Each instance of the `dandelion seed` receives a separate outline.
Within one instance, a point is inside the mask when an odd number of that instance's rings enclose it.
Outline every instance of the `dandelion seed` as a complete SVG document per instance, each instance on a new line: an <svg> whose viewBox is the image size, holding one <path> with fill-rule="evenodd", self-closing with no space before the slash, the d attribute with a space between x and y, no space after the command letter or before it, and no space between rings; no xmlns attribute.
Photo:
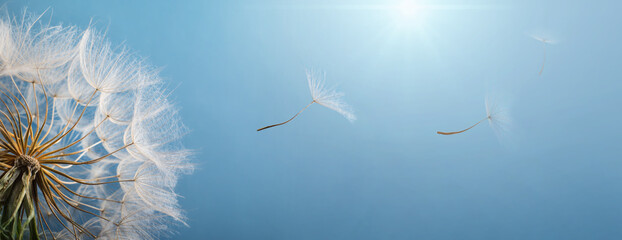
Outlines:
<svg viewBox="0 0 622 240"><path fill-rule="evenodd" d="M555 44L556 42L556 41L549 39L537 36L532 35L531 37L538 41L542 42L543 44L543 60L541 68L539 72L539 75L541 75L543 71L546 60L546 45L549 44Z"/></svg>
<svg viewBox="0 0 622 240"><path fill-rule="evenodd" d="M492 101L487 97L485 101L486 113L486 117L473 125L465 129L459 131L451 132L447 132L437 131L437 134L444 135L452 135L462 133L467 131L487 120L495 133L499 136L504 133L507 132L509 119L507 116L507 112L503 109L499 107L496 103Z"/></svg>
<svg viewBox="0 0 622 240"><path fill-rule="evenodd" d="M0 239L153 239L166 234L172 223L185 223L174 190L179 175L191 171L188 159L189 153L180 143L183 131L176 109L168 100L156 72L126 50L116 52L101 34L90 28L82 32L73 27L50 26L39 19L44 15L32 16L25 12L21 18L11 17L6 13L0 20L0 172Z"/></svg>
<svg viewBox="0 0 622 240"><path fill-rule="evenodd" d="M306 106L287 121L257 129L257 131L260 131L285 124L291 121L295 118L306 109L310 106L315 103L319 104L337 112L341 114L350 121L356 120L356 116L352 112L350 108L341 98L343 97L343 93L330 89L325 88L324 83L326 77L324 72L318 72L311 70L306 70L306 74L310 91L312 97L312 101Z"/></svg>

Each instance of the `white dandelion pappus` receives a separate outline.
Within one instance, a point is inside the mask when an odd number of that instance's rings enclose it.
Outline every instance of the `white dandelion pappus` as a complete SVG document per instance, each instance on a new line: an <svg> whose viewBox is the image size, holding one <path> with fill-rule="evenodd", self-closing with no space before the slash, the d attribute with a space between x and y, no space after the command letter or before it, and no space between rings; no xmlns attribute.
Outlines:
<svg viewBox="0 0 622 240"><path fill-rule="evenodd" d="M42 72L51 71L53 72L65 65L70 61L75 54L76 50L75 46L77 33L75 27L51 26L44 24L40 20L44 15L40 15L37 17L29 15L24 11L22 19L10 18L8 14L5 14L0 25L0 41L1 39L0 48L0 75L4 76L11 74L18 76L24 80L31 82L39 79L31 69L37 69ZM50 83L58 80L58 77L47 79ZM55 73L48 73L50 78Z"/></svg>
<svg viewBox="0 0 622 240"><path fill-rule="evenodd" d="M356 120L356 116L355 116L350 108L350 106L343 102L342 98L344 94L333 89L329 89L325 88L324 83L326 76L326 72L318 72L311 70L307 70L306 73L310 90L313 100L317 103L335 111L341 114L345 117L350 121Z"/></svg>
<svg viewBox="0 0 622 240"><path fill-rule="evenodd" d="M487 117L489 124L499 139L500 139L505 135L509 133L511 129L511 125L512 121L509 115L509 109L500 106L498 99L494 98L488 95L485 100L486 111Z"/></svg>
<svg viewBox="0 0 622 240"><path fill-rule="evenodd" d="M285 124L291 121L306 109L314 103L317 103L339 113L351 122L357 119L356 117L348 104L345 103L341 98L345 95L332 89L328 89L323 85L326 77L326 73L307 69L306 71L306 75L310 92L313 100L310 103L288 120L284 122L267 126L256 130L260 131Z"/></svg>
<svg viewBox="0 0 622 240"><path fill-rule="evenodd" d="M75 27L52 26L41 21L43 15L33 16L26 13L20 18L12 17L5 11L0 21L0 172L0 239L154 239L169 234L173 223L186 223L174 189L180 175L190 173L189 152L179 143L185 131L176 108L169 100L157 72L124 48L118 51L100 34L91 27L80 33Z"/></svg>

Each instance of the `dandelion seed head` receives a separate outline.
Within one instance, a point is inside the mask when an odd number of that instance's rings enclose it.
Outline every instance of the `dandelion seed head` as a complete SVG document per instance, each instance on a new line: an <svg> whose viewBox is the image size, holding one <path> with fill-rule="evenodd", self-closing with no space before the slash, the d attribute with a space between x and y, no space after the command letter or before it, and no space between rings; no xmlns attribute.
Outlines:
<svg viewBox="0 0 622 240"><path fill-rule="evenodd" d="M178 196L174 190L180 175L190 173L192 166L188 161L190 154L180 142L185 131L176 108L167 98L168 94L156 72L141 59L123 47L114 47L103 34L90 27L83 31L71 26L53 26L41 20L45 15L31 15L25 12L22 17L12 17L4 10L0 19L0 170L4 172L3 176L16 173L32 176L32 180L21 180L37 189L23 205L31 205L31 210L19 208L20 212L34 211L36 229L29 228L29 233L56 239L155 239L168 234L172 225L176 223L185 224L184 215L178 204ZM20 215L19 219L10 221L30 223ZM25 167L34 170L18 170Z"/></svg>

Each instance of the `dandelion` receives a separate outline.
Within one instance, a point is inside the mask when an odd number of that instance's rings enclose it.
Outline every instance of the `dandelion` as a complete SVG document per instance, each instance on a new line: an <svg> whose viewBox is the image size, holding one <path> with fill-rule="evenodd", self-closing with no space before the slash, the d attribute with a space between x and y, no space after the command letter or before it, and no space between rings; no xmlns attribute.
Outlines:
<svg viewBox="0 0 622 240"><path fill-rule="evenodd" d="M44 15L32 16L25 12L21 17L10 17L7 12L0 20L0 172L0 239L152 239L167 233L171 223L184 223L184 217L179 207L174 189L180 174L189 172L191 168L187 161L189 153L179 144L183 131L176 109L169 101L156 72L123 48L113 48L102 35L91 28L81 32L74 27L52 26L40 20Z"/></svg>
<svg viewBox="0 0 622 240"><path fill-rule="evenodd" d="M549 44L555 44L556 42L556 41L549 39L537 36L533 36L532 34L532 38L543 43L543 60L541 68L539 72L539 75L541 75L543 71L546 60L546 45Z"/></svg>
<svg viewBox="0 0 622 240"><path fill-rule="evenodd" d="M447 132L437 131L437 134L444 135L452 135L462 133L467 131L487 120L497 135L498 136L508 131L509 119L507 115L507 111L499 107L496 102L492 101L487 97L485 100L486 113L486 117L473 125L463 130L452 132Z"/></svg>
<svg viewBox="0 0 622 240"><path fill-rule="evenodd" d="M341 114L350 121L356 120L356 116L352 112L350 108L342 99L344 94L340 92L336 92L335 90L325 88L324 83L326 76L325 72L319 72L311 70L306 70L306 74L310 91L312 98L311 102L287 121L257 129L257 131L260 131L285 124L291 121L311 105L315 103L319 104L335 111Z"/></svg>

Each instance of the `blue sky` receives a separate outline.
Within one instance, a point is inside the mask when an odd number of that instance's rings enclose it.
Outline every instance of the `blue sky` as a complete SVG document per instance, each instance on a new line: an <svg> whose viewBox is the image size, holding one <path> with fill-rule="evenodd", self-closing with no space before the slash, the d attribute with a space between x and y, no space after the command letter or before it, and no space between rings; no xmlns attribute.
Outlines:
<svg viewBox="0 0 622 240"><path fill-rule="evenodd" d="M413 1L414 6L426 6L408 13L396 9L403 1L194 1L8 1L7 8L14 14L27 7L32 13L52 9L54 22L87 27L92 20L98 28L105 29L111 42L123 43L162 69L161 75L174 91L172 95L190 132L185 139L186 146L196 150L194 174L183 177L177 187L191 227L179 227L175 239L622 239L622 161L620 157L622 68L618 65L622 50L620 3L613 1ZM306 67L326 70L327 84L337 86L359 119L351 123L333 111L315 104L289 124L256 133L256 128L286 120L311 101L305 77ZM436 130L450 131L463 129L485 117L484 97L493 94L511 112L512 130L499 139L486 122L460 135L438 136ZM543 46L528 35L537 34L557 40L557 44L546 46L547 58L542 76L537 76L543 59Z"/></svg>

